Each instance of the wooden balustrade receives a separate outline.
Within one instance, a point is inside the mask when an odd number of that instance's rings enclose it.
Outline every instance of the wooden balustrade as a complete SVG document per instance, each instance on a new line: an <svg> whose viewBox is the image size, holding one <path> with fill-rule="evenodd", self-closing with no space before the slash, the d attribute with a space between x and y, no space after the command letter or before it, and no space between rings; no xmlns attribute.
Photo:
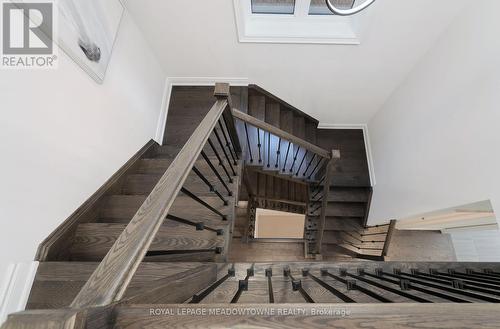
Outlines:
<svg viewBox="0 0 500 329"><path fill-rule="evenodd" d="M238 119L248 124L270 133L278 137L288 141L307 150L312 153L324 158L331 159L331 153L317 146L276 127L247 114L240 111L236 109L232 109L233 116Z"/></svg>
<svg viewBox="0 0 500 329"><path fill-rule="evenodd" d="M340 150L332 150L331 153L330 160L326 167L325 178L323 183L324 188L323 189L324 192L322 196L321 203L317 237L316 242L316 246L315 251L316 255L321 255L322 246L325 226L326 216L326 211L328 203L328 196L332 179L333 173L333 167L335 163L340 157Z"/></svg>
<svg viewBox="0 0 500 329"><path fill-rule="evenodd" d="M167 215L175 199L182 188L185 181L222 115L226 112L230 103L229 84L217 84L215 88L215 95L218 99L161 178L151 193L122 233L71 304L71 308L85 308L110 305L121 299L132 278L147 252L155 236ZM235 146L237 137L228 124L228 130Z"/></svg>

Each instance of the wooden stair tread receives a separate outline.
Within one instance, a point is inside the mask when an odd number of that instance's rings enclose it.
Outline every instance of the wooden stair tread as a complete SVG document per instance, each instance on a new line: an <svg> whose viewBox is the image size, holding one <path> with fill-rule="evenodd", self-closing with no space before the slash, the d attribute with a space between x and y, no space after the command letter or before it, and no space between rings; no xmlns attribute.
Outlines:
<svg viewBox="0 0 500 329"><path fill-rule="evenodd" d="M71 259L78 261L99 261L105 256L120 234L124 231L126 224L103 223L86 223L78 226L73 243L71 247ZM216 236L216 233L205 230L201 231L196 231L195 227L181 224L167 220L162 226L151 244L150 251L168 251L212 249L223 245L223 236Z"/></svg>
<svg viewBox="0 0 500 329"><path fill-rule="evenodd" d="M325 217L325 226L324 231L359 231L362 227L361 223L362 219L361 218L355 219L357 218L333 217ZM317 222L319 219L319 217L310 217L311 221L311 225L307 226L308 230L317 230Z"/></svg>
<svg viewBox="0 0 500 329"><path fill-rule="evenodd" d="M162 176L164 171L161 173L140 173L128 175L126 178L125 183L122 189L123 194L132 195L149 195ZM193 172L191 172L185 180L184 187L197 195L213 195L206 183ZM204 176L221 194L225 189L215 174L211 170L206 163L200 163L200 166L196 168L202 172ZM233 184L228 182L228 177L224 173L223 179L230 190L234 189ZM222 175L224 171L220 170L220 174Z"/></svg>
<svg viewBox="0 0 500 329"><path fill-rule="evenodd" d="M328 201L333 202L357 202L364 203L368 202L369 198L369 192L366 188L336 187L334 188L330 188L328 199Z"/></svg>
<svg viewBox="0 0 500 329"><path fill-rule="evenodd" d="M140 160L139 160L137 169L136 174L163 174L168 168L171 164L175 158L145 158ZM213 173L209 166L203 158L200 158L195 162L194 166L198 168L202 172L207 175L213 175ZM216 168L219 166L219 160L214 156L208 156L208 157ZM227 159L222 159L224 164L227 168ZM230 163L234 166L233 162Z"/></svg>
<svg viewBox="0 0 500 329"><path fill-rule="evenodd" d="M68 307L83 286L97 267L99 263L95 262L44 262L39 264L27 305L27 309L50 309ZM215 272L215 264L211 265L204 263L165 263L143 262L139 266L137 271L132 278L123 298L127 298L139 291L144 290L156 282L162 282L170 278L174 279L178 275L191 271L202 266L212 266Z"/></svg>
<svg viewBox="0 0 500 329"><path fill-rule="evenodd" d="M182 148L182 146L174 145L161 145L156 148L155 153L156 157L164 157L175 158L175 157L179 152Z"/></svg>
<svg viewBox="0 0 500 329"><path fill-rule="evenodd" d="M345 243L346 244L335 244L338 246L346 249L347 250L363 255L372 256L381 256L382 254L382 250L372 250L368 249L358 248L349 244Z"/></svg>
<svg viewBox="0 0 500 329"><path fill-rule="evenodd" d="M326 211L326 215L329 216L353 217L365 217L365 205L357 203L333 202L329 202Z"/></svg>
<svg viewBox="0 0 500 329"><path fill-rule="evenodd" d="M100 212L100 222L119 223L128 223L133 217L141 205L143 204L147 197L143 195L113 195L107 197L102 206ZM215 228L223 228L227 226L227 222L222 221L221 217L211 211L187 196L180 194L175 200L170 210L169 214L195 222L202 222L206 225ZM230 199L229 206L224 206L222 202L218 197L206 196L201 196L200 198L229 218L232 217L231 206L234 202Z"/></svg>

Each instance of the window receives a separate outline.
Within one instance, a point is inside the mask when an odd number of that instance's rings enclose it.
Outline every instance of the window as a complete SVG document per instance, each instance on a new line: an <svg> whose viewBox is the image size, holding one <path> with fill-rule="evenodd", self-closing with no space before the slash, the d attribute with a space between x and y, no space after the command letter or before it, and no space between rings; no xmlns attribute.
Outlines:
<svg viewBox="0 0 500 329"><path fill-rule="evenodd" d="M252 14L294 14L295 0L251 0L252 10Z"/></svg>
<svg viewBox="0 0 500 329"><path fill-rule="evenodd" d="M333 14L328 8L325 2L325 0L311 0L310 6L309 9L309 15L333 15ZM336 0L332 2L336 5L337 8L342 9L350 9L353 7L355 0Z"/></svg>
<svg viewBox="0 0 500 329"><path fill-rule="evenodd" d="M323 0L234 0L234 5L239 41L243 42L264 43L307 43L330 44L360 44L356 32L356 20L351 17L344 17L331 14ZM352 7L354 0L334 0L340 8Z"/></svg>

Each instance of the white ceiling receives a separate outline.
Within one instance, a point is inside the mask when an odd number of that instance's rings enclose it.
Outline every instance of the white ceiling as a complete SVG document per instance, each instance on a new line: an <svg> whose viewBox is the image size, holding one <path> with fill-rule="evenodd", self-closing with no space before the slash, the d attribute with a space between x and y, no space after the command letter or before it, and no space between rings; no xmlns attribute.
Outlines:
<svg viewBox="0 0 500 329"><path fill-rule="evenodd" d="M404 79L418 61L436 41L465 3L465 0L379 0L359 16L361 45L271 44L238 43L233 2L229 0L124 0L127 7L157 54L169 77L216 77L249 78L251 83L258 84L324 123L331 124L350 124L367 123Z"/></svg>

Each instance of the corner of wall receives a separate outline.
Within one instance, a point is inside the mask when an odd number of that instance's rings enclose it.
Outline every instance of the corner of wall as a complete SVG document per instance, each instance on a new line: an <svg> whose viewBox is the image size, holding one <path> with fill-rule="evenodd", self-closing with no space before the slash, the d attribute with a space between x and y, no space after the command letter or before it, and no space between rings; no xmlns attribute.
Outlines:
<svg viewBox="0 0 500 329"><path fill-rule="evenodd" d="M172 89L172 84L171 79L167 77L165 80L164 89L162 99L160 112L158 120L156 132L154 140L161 145L163 144L164 133L168 114L168 110L170 102L170 98Z"/></svg>
<svg viewBox="0 0 500 329"><path fill-rule="evenodd" d="M36 274L39 262L28 262L24 263L13 263L8 266L3 277L3 281L0 287L0 326L6 319L9 314L21 311L25 309L31 290Z"/></svg>
<svg viewBox="0 0 500 329"><path fill-rule="evenodd" d="M249 78L239 78L217 77L166 77L165 82L163 97L160 113L158 120L156 132L154 140L161 145L163 141L170 102L171 94L173 86L213 86L217 82L223 82L228 83L233 86L248 86L249 82Z"/></svg>
<svg viewBox="0 0 500 329"><path fill-rule="evenodd" d="M365 146L367 162L369 171L370 181L372 187L376 186L376 180L374 166L373 158L371 149L371 145L369 132L367 124L336 124L320 123L318 126L319 129L355 129L362 130L363 132Z"/></svg>

